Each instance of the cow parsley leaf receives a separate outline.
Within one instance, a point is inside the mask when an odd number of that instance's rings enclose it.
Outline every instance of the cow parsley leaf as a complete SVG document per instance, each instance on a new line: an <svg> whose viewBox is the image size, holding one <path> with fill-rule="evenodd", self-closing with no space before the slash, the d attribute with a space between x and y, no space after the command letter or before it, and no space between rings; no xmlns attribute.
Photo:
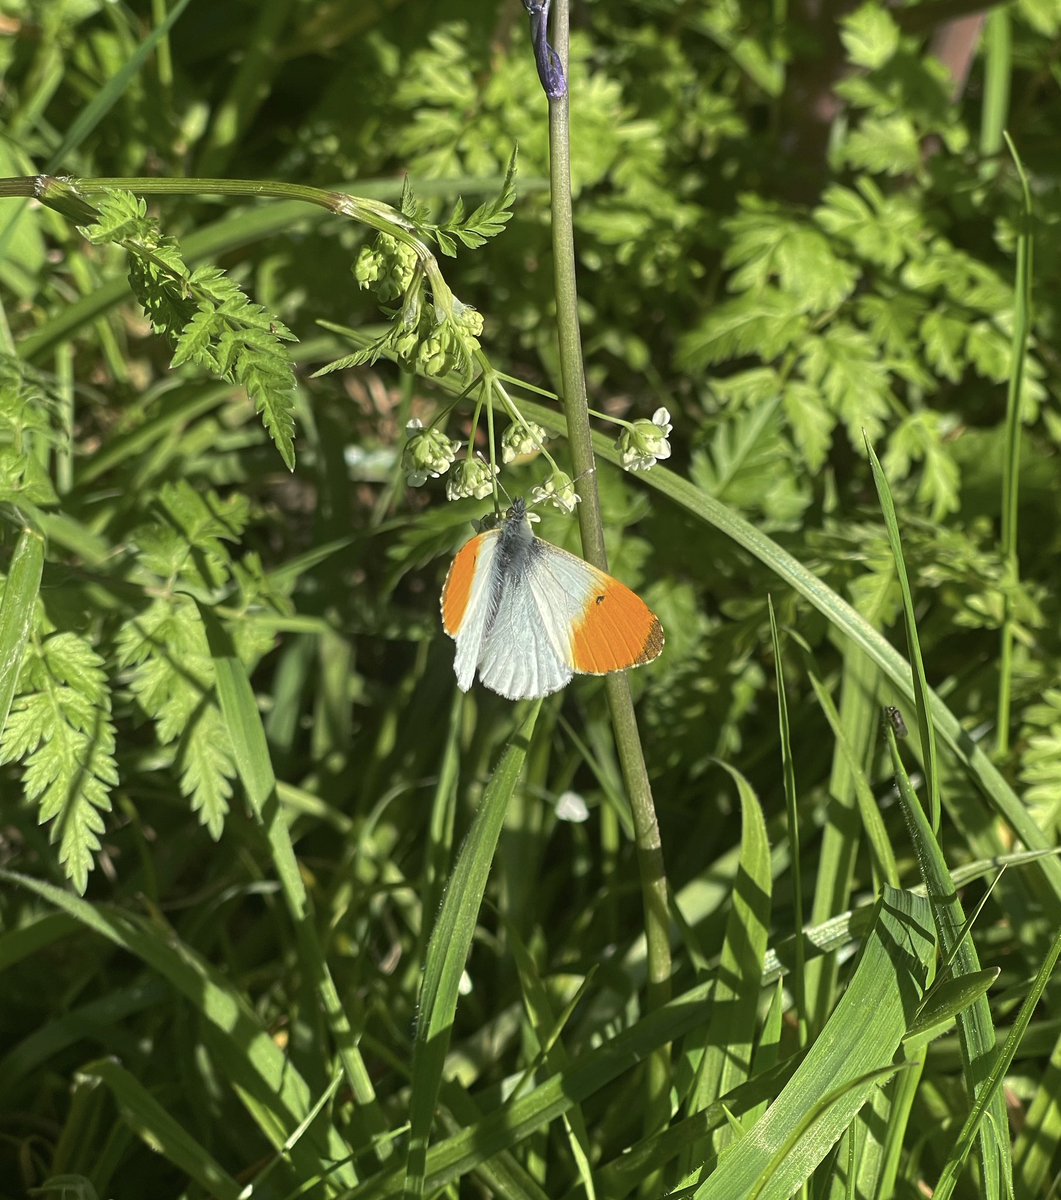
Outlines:
<svg viewBox="0 0 1061 1200"><path fill-rule="evenodd" d="M110 792L118 780L110 696L102 661L86 640L71 632L57 632L29 644L20 675L17 694L0 741L0 763L21 762L26 799L38 804L41 823L52 822L50 840L59 842L59 860L77 890L83 894L104 827L103 813L111 810Z"/></svg>

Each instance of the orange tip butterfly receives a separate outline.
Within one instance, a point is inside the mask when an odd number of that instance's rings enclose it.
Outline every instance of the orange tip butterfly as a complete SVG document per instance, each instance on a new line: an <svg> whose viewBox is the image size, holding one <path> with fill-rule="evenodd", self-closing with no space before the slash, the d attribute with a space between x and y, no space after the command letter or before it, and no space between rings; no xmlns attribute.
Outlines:
<svg viewBox="0 0 1061 1200"><path fill-rule="evenodd" d="M454 667L460 690L469 691L477 672L482 685L511 700L540 698L562 689L576 673L601 675L645 664L659 657L665 641L660 620L639 597L623 584L574 555L534 536L524 500L517 498L498 528L479 533L463 546L452 562L441 596L443 627L457 643Z"/></svg>

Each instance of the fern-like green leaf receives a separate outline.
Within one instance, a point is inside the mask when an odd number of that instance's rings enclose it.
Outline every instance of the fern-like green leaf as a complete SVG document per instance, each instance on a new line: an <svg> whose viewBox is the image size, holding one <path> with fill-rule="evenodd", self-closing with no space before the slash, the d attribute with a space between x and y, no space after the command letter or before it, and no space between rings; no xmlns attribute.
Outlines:
<svg viewBox="0 0 1061 1200"><path fill-rule="evenodd" d="M212 491L197 491L185 481L164 484L156 498L162 517L135 530L130 539L140 552L141 561L155 574L170 584L179 578L196 588L213 590L224 587L230 580L231 558L225 543L237 541L249 518L249 503L244 496L233 495L223 500Z"/></svg>
<svg viewBox="0 0 1061 1200"><path fill-rule="evenodd" d="M79 227L79 231L87 240L96 245L111 244L125 245L130 242L136 242L146 246L155 244L158 237L158 227L147 215L147 202L126 191L116 190L102 194L93 200L98 219L90 225Z"/></svg>
<svg viewBox="0 0 1061 1200"><path fill-rule="evenodd" d="M835 254L826 235L802 219L782 213L779 208L752 196L742 197L742 212L724 224L732 239L725 255L725 265L736 268L729 282L731 291L758 292L775 283L790 298L795 311L821 313L835 308L851 294L860 277L857 267Z"/></svg>
<svg viewBox="0 0 1061 1200"><path fill-rule="evenodd" d="M102 661L86 640L71 632L59 632L29 646L19 681L19 691L0 741L0 763L21 761L26 799L38 803L41 823L52 821L51 839L59 842L59 860L74 885L83 893L104 826L103 813L111 809L110 792L119 779L114 756L115 733L110 714L110 696Z"/></svg>
<svg viewBox="0 0 1061 1200"><path fill-rule="evenodd" d="M443 252L451 255L455 252L454 238L459 239L466 247L474 249L501 232L512 216L512 208L515 198L515 183L517 151L513 150L501 188L496 196L480 205L465 218L463 201L458 198L451 216L445 223L433 231Z"/></svg>
<svg viewBox="0 0 1061 1200"><path fill-rule="evenodd" d="M789 426L796 444L802 453L811 472L818 472L824 463L831 443L833 430L836 424L836 418L828 406L824 404L817 390L802 382L795 380L786 383L783 394L783 403Z"/></svg>
<svg viewBox="0 0 1061 1200"><path fill-rule="evenodd" d="M282 342L296 340L288 327L263 307L251 302L232 278L216 267L203 266L189 272L176 239L162 234L157 223L148 216L145 202L118 190L100 198L97 222L80 230L92 242L121 244L130 255L129 279L133 291L156 331L168 336L176 344L171 366L195 365L228 382L245 386L289 470L294 468L294 373L292 363L282 348Z"/></svg>
<svg viewBox="0 0 1061 1200"><path fill-rule="evenodd" d="M173 746L182 790L213 837L220 837L235 775L228 736L216 704L214 670L198 610L192 601L180 595L158 600L122 628L117 643L119 664L127 670L129 685L144 711L154 719L160 744Z"/></svg>
<svg viewBox="0 0 1061 1200"><path fill-rule="evenodd" d="M918 490L918 499L931 510L932 520L938 520L959 507L960 472L952 457L944 451L943 442L946 427L939 414L929 410L924 410L906 417L893 432L883 461L890 478L900 481L908 475L914 463L922 463L922 475Z"/></svg>
<svg viewBox="0 0 1061 1200"><path fill-rule="evenodd" d="M919 131L907 114L896 114L888 117L866 117L857 128L850 133L843 151L843 156L850 165L877 173L893 176L915 173L921 167L921 147Z"/></svg>
<svg viewBox="0 0 1061 1200"><path fill-rule="evenodd" d="M841 321L831 324L827 334L821 337L807 337L800 361L800 372L807 383L819 389L825 401L845 424L852 445L859 446L865 433L871 440L881 435L889 411L891 394L887 373L875 346L866 334Z"/></svg>
<svg viewBox="0 0 1061 1200"><path fill-rule="evenodd" d="M898 48L900 37L899 27L883 5L870 0L854 11L844 16L841 22L841 39L851 62L855 65L870 69L878 69L888 61Z"/></svg>
<svg viewBox="0 0 1061 1200"><path fill-rule="evenodd" d="M775 518L786 520L798 515L806 505L806 497L800 495L788 464L791 451L783 435L779 403L776 397L734 415L716 426L706 452L695 454L690 476L707 493L742 508L760 510Z"/></svg>
<svg viewBox="0 0 1061 1200"><path fill-rule="evenodd" d="M255 352L249 348L237 357L236 377L246 389L284 461L290 470L294 470L294 419L295 385L289 362L285 359L281 370L277 357L267 353Z"/></svg>
<svg viewBox="0 0 1061 1200"><path fill-rule="evenodd" d="M215 345L224 327L215 310L210 307L203 307L190 316L176 337L176 349L170 364L173 369L188 363L204 367L212 373L222 373Z"/></svg>
<svg viewBox="0 0 1061 1200"><path fill-rule="evenodd" d="M176 339L182 329L195 313L195 305L188 296L178 276L149 258L143 258L132 255L129 261L128 276L133 293L145 312L154 330L158 333Z"/></svg>
<svg viewBox="0 0 1061 1200"><path fill-rule="evenodd" d="M749 294L717 306L700 326L682 339L680 347L680 361L685 368L698 369L744 355L755 354L765 360L775 359L805 335L808 327L807 317L798 311L791 298L771 288L766 288L756 295Z"/></svg>
<svg viewBox="0 0 1061 1200"><path fill-rule="evenodd" d="M1025 799L1031 810L1037 823L1049 837L1056 838L1061 834L1061 688L1051 687L1044 693L1041 700L1027 709L1021 739L1025 747L1021 767L1021 780L1026 788Z"/></svg>

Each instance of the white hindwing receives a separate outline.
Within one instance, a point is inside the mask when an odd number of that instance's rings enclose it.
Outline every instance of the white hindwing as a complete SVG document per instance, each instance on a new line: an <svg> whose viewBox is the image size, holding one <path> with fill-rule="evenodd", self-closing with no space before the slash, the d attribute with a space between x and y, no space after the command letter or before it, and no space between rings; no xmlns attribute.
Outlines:
<svg viewBox="0 0 1061 1200"><path fill-rule="evenodd" d="M573 673L557 647L552 624L543 614L525 573L510 573L504 581L495 617L484 639L479 660L480 679L485 686L510 699L537 698L559 690L569 682Z"/></svg>
<svg viewBox="0 0 1061 1200"><path fill-rule="evenodd" d="M536 541L536 552L527 556L522 574L507 578L496 616L484 640L479 666L483 684L509 698L537 698L559 690L572 679L572 631L581 620L601 577L586 562L548 543Z"/></svg>

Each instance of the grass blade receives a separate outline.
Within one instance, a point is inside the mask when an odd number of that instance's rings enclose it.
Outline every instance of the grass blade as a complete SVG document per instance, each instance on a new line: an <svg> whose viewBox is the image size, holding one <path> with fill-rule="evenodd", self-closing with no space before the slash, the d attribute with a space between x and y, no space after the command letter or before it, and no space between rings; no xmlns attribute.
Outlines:
<svg viewBox="0 0 1061 1200"><path fill-rule="evenodd" d="M44 557L44 540L40 535L27 528L22 530L14 552L0 602L0 732L6 724L21 668L42 576Z"/></svg>
<svg viewBox="0 0 1061 1200"><path fill-rule="evenodd" d="M825 687L815 674L811 673L808 678L836 740L837 746L846 762L849 776L852 780L864 831L870 848L879 885L886 882L893 887L899 887L898 869L890 840L866 774L857 758L834 704Z"/></svg>
<svg viewBox="0 0 1061 1200"><path fill-rule="evenodd" d="M231 744L236 768L253 811L264 830L295 929L306 975L313 981L349 1083L362 1108L362 1117L373 1134L380 1134L387 1128L375 1102L374 1090L317 936L284 811L277 794L276 781L263 725L246 670L238 656L229 634L207 606L199 605L215 670L218 699Z"/></svg>
<svg viewBox="0 0 1061 1200"><path fill-rule="evenodd" d="M895 1071L894 1056L925 992L935 953L929 903L911 893L885 888L872 928L851 982L825 1027L784 1089L750 1133L723 1153L715 1171L695 1193L695 1200L746 1200L753 1193L761 1200L787 1200L823 1159L885 1075Z"/></svg>
<svg viewBox="0 0 1061 1200"><path fill-rule="evenodd" d="M217 1058L219 1071L229 1080L260 1129L274 1147L280 1148L312 1108L310 1089L294 1065L260 1023L249 1002L216 971L167 930L108 906L91 904L52 884L0 869L0 879L30 891L77 922L147 964L182 995L207 1024L209 1050ZM331 1125L311 1129L290 1155L295 1166L306 1178L317 1175L322 1161L339 1164L333 1176L338 1184L352 1186L357 1179L347 1162L349 1149Z"/></svg>
<svg viewBox="0 0 1061 1200"><path fill-rule="evenodd" d="M519 779L541 703L537 703L507 747L488 785L458 854L427 949L414 1044L411 1086L410 1131L405 1176L406 1195L423 1196L427 1181L427 1151L445 1060L451 1037L460 984L509 800Z"/></svg>
<svg viewBox="0 0 1061 1200"><path fill-rule="evenodd" d="M1025 1122L1018 1135L1013 1150L1015 1181L1019 1195L1033 1196L1046 1193L1052 1164L1061 1145L1061 1036L1055 1043L1046 1069L1027 1108Z"/></svg>
<svg viewBox="0 0 1061 1200"><path fill-rule="evenodd" d="M1019 505L1022 393L1025 360L1031 320L1032 260L1032 227L1033 213L1028 181L1015 147L1008 135L1000 129L1015 164L1022 187L1023 204L1017 241L1017 258L1010 374L1008 384L1002 485L1000 554L1010 573L1009 584L1014 587L1019 579L1017 539ZM1001 635L999 672L997 749L1000 756L1008 753L1013 662L1012 658L1015 633L1010 602L1006 598ZM992 32L990 63L1003 58L1007 86L1009 66L1009 13L998 10L988 18ZM1005 30L1004 49L998 47Z"/></svg>
<svg viewBox="0 0 1061 1200"><path fill-rule="evenodd" d="M133 1076L112 1059L103 1059L81 1067L78 1074L103 1082L110 1091L124 1120L148 1146L174 1164L209 1195L217 1200L237 1200L242 1190L240 1185L186 1129L169 1114L152 1094Z"/></svg>
<svg viewBox="0 0 1061 1200"><path fill-rule="evenodd" d="M807 1040L808 1016L806 1000L804 950L802 935L804 919L797 791L791 741L781 647L772 598L768 598L771 635L777 682L780 740L788 825L788 834L791 850L794 923L796 938L795 944L794 991L799 1031L799 1045L805 1045Z"/></svg>
<svg viewBox="0 0 1061 1200"><path fill-rule="evenodd" d="M900 758L894 730L889 723L885 730L901 800L921 874L926 887L943 959L951 963L955 976L976 975L981 969L978 955L970 936L965 932L965 915L947 870L945 859L935 836L929 825ZM965 1079L970 1095L978 1102L987 1088L987 1069L995 1048L995 1036L988 999L982 994L955 1017L962 1048ZM985 1198L992 1200L1012 1191L1008 1122L1003 1095L997 1091L990 1100L990 1120L980 1127Z"/></svg>
<svg viewBox="0 0 1061 1200"><path fill-rule="evenodd" d="M933 831L938 831L940 823L940 791L934 727L929 710L929 690L917 632L912 592L903 554L899 527L889 484L876 454L867 437L866 445L898 577L902 597L909 657L913 672L913 693L925 773L929 788L929 820Z"/></svg>
<svg viewBox="0 0 1061 1200"><path fill-rule="evenodd" d="M850 907L861 838L856 815L859 798L857 777L843 754L834 750L828 790L829 799L819 852L810 921L818 925ZM869 762L870 747L875 744L877 720L874 694L879 682L879 673L873 663L855 648L849 645L844 652L841 684L839 725L857 763ZM821 1030L838 998L840 965L835 955L810 961L807 966L805 987L808 1018L812 1030Z"/></svg>
<svg viewBox="0 0 1061 1200"><path fill-rule="evenodd" d="M993 1110L1002 1102L1002 1084L1030 1022L1033 1013L1049 982L1061 951L1061 929L1059 929L1040 967L1002 1049L995 1058L984 1087L968 1116L933 1194L934 1200L948 1200L955 1187L963 1164L970 1151L977 1132L994 1125L997 1118ZM1007 1195L1013 1195L1011 1183Z"/></svg>
<svg viewBox="0 0 1061 1200"><path fill-rule="evenodd" d="M738 788L742 818L741 854L712 1000L703 1053L697 1071L697 1078L686 1108L690 1116L748 1080L758 1017L757 1008L769 931L772 886L770 853L763 813L754 792L740 772L723 763ZM725 1128L716 1135L715 1153L731 1139Z"/></svg>

